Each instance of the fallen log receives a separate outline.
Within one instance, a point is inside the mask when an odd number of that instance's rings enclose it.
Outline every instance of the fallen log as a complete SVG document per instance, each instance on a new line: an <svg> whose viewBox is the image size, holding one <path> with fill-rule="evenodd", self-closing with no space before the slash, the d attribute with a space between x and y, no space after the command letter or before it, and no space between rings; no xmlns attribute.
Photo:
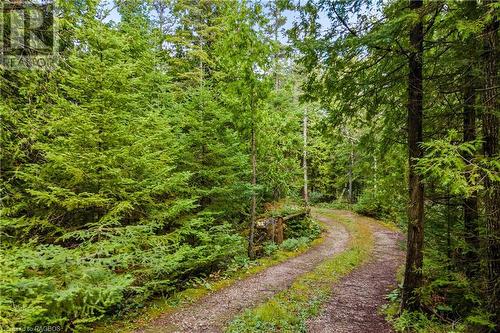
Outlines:
<svg viewBox="0 0 500 333"><path fill-rule="evenodd" d="M284 222L285 221L300 217L301 217L305 218L309 216L310 212L310 211L309 207L308 209L286 216L283 217Z"/></svg>

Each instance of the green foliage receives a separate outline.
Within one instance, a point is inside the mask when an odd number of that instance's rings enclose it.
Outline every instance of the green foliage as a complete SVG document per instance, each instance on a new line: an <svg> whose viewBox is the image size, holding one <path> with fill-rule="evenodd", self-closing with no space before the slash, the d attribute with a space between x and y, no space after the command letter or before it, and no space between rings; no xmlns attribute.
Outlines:
<svg viewBox="0 0 500 333"><path fill-rule="evenodd" d="M472 142L457 143L459 139L458 133L454 130L450 130L447 137L441 140L435 140L429 143L425 143L426 155L418 161L418 170L429 179L440 183L444 187L449 187L451 194L460 195L468 197L474 193L483 189L482 181L484 176L493 181L500 181L500 161L493 159L487 159L478 157L474 157L469 160L464 156L476 156L478 150L481 142L479 140Z"/></svg>
<svg viewBox="0 0 500 333"><path fill-rule="evenodd" d="M51 245L33 247L26 245L22 247L2 249L2 281L0 301L2 316L2 327L8 330L17 327L32 327L42 323L46 325L57 325L66 330L78 330L84 328L86 324L101 318L106 311L118 307L123 300L127 290L131 288L133 281L131 274L115 274L105 262L83 258L81 253Z"/></svg>
<svg viewBox="0 0 500 333"><path fill-rule="evenodd" d="M310 239L306 237L303 237L299 238L289 238L283 241L283 243L279 246L285 250L290 251L294 251L305 245L309 243Z"/></svg>
<svg viewBox="0 0 500 333"><path fill-rule="evenodd" d="M286 221L286 227L284 231L285 238L295 238L299 239L305 237L307 237L312 240L318 237L321 231L321 227L317 221L309 217L303 219L298 219L300 218L293 219Z"/></svg>
<svg viewBox="0 0 500 333"><path fill-rule="evenodd" d="M260 202L296 195L300 186L300 118L292 79L285 80L279 92L272 93L271 76L267 72L274 47L265 32L267 21L260 5L241 2L223 2L212 5L174 1L164 4L176 23L173 29L167 29L168 23L155 21L157 7L150 2L115 3L122 19L117 22L105 22L107 5L102 1L63 3L61 61L52 72L1 71L1 156L2 172L0 232L2 236L2 264L0 306L3 327L7 330L54 324L68 331L81 331L107 315L119 315L157 295L168 295L221 269L240 270L252 265L244 253L245 240L237 231L245 230L251 192L257 189ZM250 187L249 131L253 126L257 133L259 188ZM294 72L292 68L282 66L284 71Z"/></svg>
<svg viewBox="0 0 500 333"><path fill-rule="evenodd" d="M264 242L262 246L263 246L263 250L266 256L269 256L276 252L279 248L278 244L275 243L275 242L267 241L269 242Z"/></svg>
<svg viewBox="0 0 500 333"><path fill-rule="evenodd" d="M465 332L463 325L454 325L450 327L441 324L437 318L430 319L424 314L420 312L410 312L404 311L394 322L394 327L396 331L401 332L409 332L407 331L422 333L426 332L433 333L442 333L446 332L448 333L455 332L453 333Z"/></svg>
<svg viewBox="0 0 500 333"><path fill-rule="evenodd" d="M178 288L186 277L202 272L223 268L229 263L228 258L244 253L243 239L231 232L228 226L210 226L210 221L194 220L184 227L168 235L160 236L151 231L139 230L128 230L125 235L116 235L108 240L95 243L85 243L73 250L53 245L29 245L4 248L2 252L2 284L1 303L3 308L4 326L8 328L32 326L38 324L57 324L67 329L76 330L83 328L83 323L91 323L111 311L125 311L128 307L141 305L150 296L157 293L170 293Z"/></svg>
<svg viewBox="0 0 500 333"><path fill-rule="evenodd" d="M394 329L398 332L438 333L462 333L474 331L480 332L489 331L495 327L489 319L489 314L481 311L467 317L463 320L443 322L443 318L435 315L429 315L423 312L418 311L412 312L404 311L396 317L398 304L394 303L386 312L391 316L393 316L388 319L392 322Z"/></svg>

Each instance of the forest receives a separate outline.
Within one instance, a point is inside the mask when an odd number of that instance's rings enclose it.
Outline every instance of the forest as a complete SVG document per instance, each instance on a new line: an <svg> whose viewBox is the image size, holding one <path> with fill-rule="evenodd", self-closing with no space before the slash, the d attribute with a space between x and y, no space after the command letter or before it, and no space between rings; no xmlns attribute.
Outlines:
<svg viewBox="0 0 500 333"><path fill-rule="evenodd" d="M495 0L59 0L1 0L0 41L0 332L87 332L500 332L500 213L499 2ZM51 54L41 52L40 44L51 44ZM24 62L42 59L48 59L42 66Z"/></svg>

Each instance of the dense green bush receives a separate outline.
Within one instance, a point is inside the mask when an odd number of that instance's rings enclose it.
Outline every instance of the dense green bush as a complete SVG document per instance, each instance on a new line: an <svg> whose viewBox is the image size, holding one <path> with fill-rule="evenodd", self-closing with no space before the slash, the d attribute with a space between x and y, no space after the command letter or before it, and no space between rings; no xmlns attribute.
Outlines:
<svg viewBox="0 0 500 333"><path fill-rule="evenodd" d="M303 219L297 218L286 221L286 226L284 232L285 239L292 238L309 237L311 240L317 238L321 232L321 228L318 222L312 218L308 217Z"/></svg>
<svg viewBox="0 0 500 333"><path fill-rule="evenodd" d="M317 191L312 191L309 195L309 200L311 204L317 204L321 203L325 201L325 194L322 193Z"/></svg>
<svg viewBox="0 0 500 333"><path fill-rule="evenodd" d="M263 251L266 256L270 256L271 255L279 249L279 247L277 243L270 241L268 241L263 243Z"/></svg>
<svg viewBox="0 0 500 333"><path fill-rule="evenodd" d="M387 193L392 190L389 189L375 193L371 189L367 189L359 195L357 202L351 207L354 211L360 214L384 220L390 221L401 227L406 226L406 213L402 191L395 191L392 193Z"/></svg>
<svg viewBox="0 0 500 333"><path fill-rule="evenodd" d="M381 217L389 212L384 208L382 203L373 196L363 192L356 203L353 208L357 213L368 216L375 217Z"/></svg>
<svg viewBox="0 0 500 333"><path fill-rule="evenodd" d="M120 22L106 21L109 1L58 1L61 14L58 18L61 30L61 60L51 71L10 71L0 68L0 138L1 188L0 234L2 238L0 252L0 325L4 330L26 329L35 325L59 325L63 330L80 331L107 314L119 314L133 307L141 306L154 295L167 295L188 286L189 282L221 269L235 270L251 265L244 249L251 195L255 190L259 202L278 200L288 195L296 195L301 184L299 157L302 153L300 120L302 110L294 96L296 92L294 79L283 79L280 91L273 94L269 67L273 45L263 32L267 22L257 4L233 1L216 3L210 6L173 1L165 5L179 24L178 29L162 32L152 14L156 9L150 1L115 2ZM249 146L251 130L256 130L259 185L251 187ZM207 38L203 49L199 48L199 35ZM175 47L168 52L163 48L167 41ZM253 71L257 63L261 71Z"/></svg>
<svg viewBox="0 0 500 333"><path fill-rule="evenodd" d="M306 237L301 237L299 238L291 238L284 240L282 244L280 244L280 247L285 250L290 251L294 251L298 249L303 246L307 245L311 240L310 238Z"/></svg>
<svg viewBox="0 0 500 333"><path fill-rule="evenodd" d="M105 313L121 311L131 307L140 306L151 295L160 293L167 294L182 286L183 281L190 276L215 269L224 268L229 262L230 257L244 253L244 243L242 238L236 234L226 225L214 226L202 221L191 221L190 225L165 235L159 235L149 231L132 232L95 243L88 243L74 249L70 249L55 245L41 245L27 244L23 246L7 246L2 248L1 257L0 311L2 315L2 328L7 329L40 325L58 325L66 330L81 330L88 324L101 318Z"/></svg>
<svg viewBox="0 0 500 333"><path fill-rule="evenodd" d="M32 327L36 325L57 325L64 329L78 330L83 324L97 320L103 314L123 301L126 290L132 286L134 280L130 274L116 274L104 263L97 260L83 257L80 251L70 250L51 245L34 247L27 245L22 247L2 249L1 265L2 265L0 293L0 311L2 315L2 328L7 330L19 327Z"/></svg>

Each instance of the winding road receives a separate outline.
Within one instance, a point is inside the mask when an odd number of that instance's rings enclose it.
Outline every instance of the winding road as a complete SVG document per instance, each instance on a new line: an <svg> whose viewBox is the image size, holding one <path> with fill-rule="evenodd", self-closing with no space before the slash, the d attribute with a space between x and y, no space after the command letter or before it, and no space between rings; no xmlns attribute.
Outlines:
<svg viewBox="0 0 500 333"><path fill-rule="evenodd" d="M367 223L372 231L374 238L374 247L369 261L343 278L333 286L333 297L324 305L320 315L308 321L307 326L307 331L313 333L328 333L332 332L345 333L361 332L366 333L384 333L393 332L390 325L379 312L380 307L384 304L385 297L396 285L396 274L398 267L404 263L404 253L401 249L400 243L403 239L401 234L387 229L369 218L361 217L350 212L341 212L345 217L356 220L360 223Z"/></svg>
<svg viewBox="0 0 500 333"><path fill-rule="evenodd" d="M311 271L323 261L345 250L348 244L349 235L345 227L340 222L316 212L315 217L326 225L325 240L320 244L313 247L304 253L247 278L240 280L229 286L206 296L195 303L161 316L135 332L140 333L159 332L197 333L222 332L225 325L244 309L253 307L267 300L280 291L288 288L296 278L307 272ZM331 211L353 220L358 223L367 223L374 233L375 243L373 251L369 260L333 286L333 297L325 304L319 316L308 321L308 332L375 332L379 333L392 332L390 327L378 313L377 309L384 303L385 296L389 290L395 286L395 276L397 267L402 264L404 256L398 246L401 235L382 226L374 220L345 211Z"/></svg>

